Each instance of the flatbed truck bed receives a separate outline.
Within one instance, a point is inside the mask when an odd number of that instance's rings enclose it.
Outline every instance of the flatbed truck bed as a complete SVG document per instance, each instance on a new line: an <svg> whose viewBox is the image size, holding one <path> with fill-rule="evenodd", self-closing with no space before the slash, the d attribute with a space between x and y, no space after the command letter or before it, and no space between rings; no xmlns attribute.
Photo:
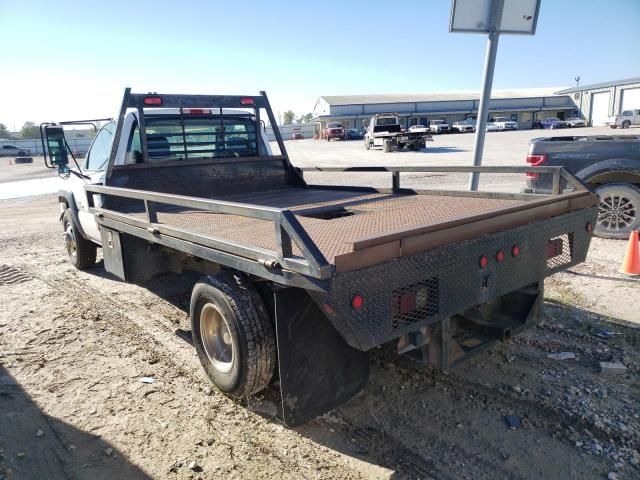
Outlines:
<svg viewBox="0 0 640 480"><path fill-rule="evenodd" d="M532 172L532 167L317 167L302 169L291 166L280 133L274 128L281 155L263 155L260 148L250 157L189 159L182 108L242 104L246 97L167 96L165 106L179 105L185 159L146 161L153 149L142 140L142 163L113 164L122 154L114 144L104 184L84 184L88 212L98 224L106 269L123 280L137 282L165 273L193 270L209 275L194 287L191 307L192 335L203 366L218 388L237 395L239 381L246 396L272 382L277 361L283 420L291 425L301 424L340 405L365 386L368 373L368 350L393 341L399 353L447 369L537 323L542 317L543 278L585 260L597 212L597 197L560 167L536 167L534 171L552 176L551 194L539 194L403 189L401 175L409 172L507 174ZM222 338L232 338L236 356L249 347L235 336L251 327L255 345L278 349L255 368L260 381L234 378L233 386L227 388L216 351L207 351L207 345L219 345ZM390 182L389 188L308 185L304 179L304 171L334 171L357 178L358 172L387 172ZM120 131L127 108L138 108L137 120L146 118L145 96L126 93L118 127ZM272 126L276 123L265 96L251 97L259 126L258 107L266 108ZM216 310L218 328L212 330L202 327ZM221 318L232 325L222 337L217 333ZM224 125L223 112L211 117L214 125Z"/></svg>

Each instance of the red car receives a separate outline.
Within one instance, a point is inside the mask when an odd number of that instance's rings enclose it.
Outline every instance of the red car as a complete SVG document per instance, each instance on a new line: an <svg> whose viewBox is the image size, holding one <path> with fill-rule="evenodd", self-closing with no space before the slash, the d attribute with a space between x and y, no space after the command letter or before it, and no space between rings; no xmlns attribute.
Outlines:
<svg viewBox="0 0 640 480"><path fill-rule="evenodd" d="M324 132L324 136L328 142L333 138L338 138L345 141L345 130L342 124L338 122L332 122L327 124L327 126Z"/></svg>

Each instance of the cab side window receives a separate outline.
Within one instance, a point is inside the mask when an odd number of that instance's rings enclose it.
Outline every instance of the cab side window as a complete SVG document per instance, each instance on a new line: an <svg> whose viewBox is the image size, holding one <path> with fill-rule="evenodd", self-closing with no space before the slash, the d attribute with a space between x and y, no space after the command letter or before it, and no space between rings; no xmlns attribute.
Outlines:
<svg viewBox="0 0 640 480"><path fill-rule="evenodd" d="M87 155L87 159L85 165L85 170L96 171L104 170L109 160L115 127L115 123L112 122L103 126L97 134Z"/></svg>

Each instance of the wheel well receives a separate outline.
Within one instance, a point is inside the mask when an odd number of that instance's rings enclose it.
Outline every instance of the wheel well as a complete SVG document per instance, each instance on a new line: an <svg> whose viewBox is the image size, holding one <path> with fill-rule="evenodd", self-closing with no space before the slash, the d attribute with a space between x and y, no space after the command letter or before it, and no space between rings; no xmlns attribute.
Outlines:
<svg viewBox="0 0 640 480"><path fill-rule="evenodd" d="M640 173L625 171L611 171L609 172L603 172L592 177L586 182L589 187L594 188L607 183L622 183L631 184L640 189Z"/></svg>
<svg viewBox="0 0 640 480"><path fill-rule="evenodd" d="M58 202L61 203L63 203L67 208L69 207L69 203L66 197L62 196L59 196L58 198Z"/></svg>

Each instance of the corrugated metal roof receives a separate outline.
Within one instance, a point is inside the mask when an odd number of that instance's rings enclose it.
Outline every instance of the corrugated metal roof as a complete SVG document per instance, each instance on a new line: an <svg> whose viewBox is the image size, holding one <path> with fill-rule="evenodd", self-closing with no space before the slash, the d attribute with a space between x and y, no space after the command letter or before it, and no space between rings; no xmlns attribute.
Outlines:
<svg viewBox="0 0 640 480"><path fill-rule="evenodd" d="M583 91L588 90L592 90L600 88L605 88L615 86L630 84L640 83L640 77L634 77L632 78L598 83L574 87L562 90L556 92L556 94L560 95Z"/></svg>
<svg viewBox="0 0 640 480"><path fill-rule="evenodd" d="M480 91L453 91L451 92L440 92L409 94L381 94L359 95L324 95L320 97L330 105L336 106L340 105L369 104L404 103L442 101L477 100L480 98ZM536 97L554 96L559 87L551 88L514 89L506 90L493 90L491 99L529 98Z"/></svg>

